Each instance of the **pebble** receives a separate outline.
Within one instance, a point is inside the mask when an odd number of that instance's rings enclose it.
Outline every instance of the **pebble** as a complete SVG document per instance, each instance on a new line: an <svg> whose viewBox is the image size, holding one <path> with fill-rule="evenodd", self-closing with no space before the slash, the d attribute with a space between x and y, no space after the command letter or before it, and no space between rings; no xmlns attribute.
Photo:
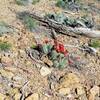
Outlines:
<svg viewBox="0 0 100 100"><path fill-rule="evenodd" d="M76 74L72 73L67 73L69 74L64 75L64 77L60 79L60 89L61 87L65 87L74 86L75 84L79 84L80 80Z"/></svg>
<svg viewBox="0 0 100 100"><path fill-rule="evenodd" d="M59 94L61 94L61 95L68 95L71 94L72 90L74 90L75 93L76 93L76 95L77 95L79 96L83 94L85 94L85 91L81 83L80 83L80 80L76 74L73 73L69 73L65 75L60 79L60 84L58 85L57 90ZM75 91L75 90L77 90ZM76 91L78 91L76 92Z"/></svg>
<svg viewBox="0 0 100 100"><path fill-rule="evenodd" d="M43 67L40 69L40 73L42 76L46 76L50 74L52 70L52 69L46 67Z"/></svg>

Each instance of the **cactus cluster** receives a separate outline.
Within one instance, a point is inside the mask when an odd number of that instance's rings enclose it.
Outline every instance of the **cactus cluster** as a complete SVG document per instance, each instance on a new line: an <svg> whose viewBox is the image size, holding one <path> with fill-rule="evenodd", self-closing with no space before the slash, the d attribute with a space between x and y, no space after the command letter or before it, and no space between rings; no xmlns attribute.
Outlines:
<svg viewBox="0 0 100 100"><path fill-rule="evenodd" d="M43 53L48 55L49 59L53 62L53 66L57 68L61 68L59 69L64 68L65 68L67 64L67 59L65 55L61 53L59 53L55 50L54 49L52 45L48 44L44 44L42 47L43 49Z"/></svg>

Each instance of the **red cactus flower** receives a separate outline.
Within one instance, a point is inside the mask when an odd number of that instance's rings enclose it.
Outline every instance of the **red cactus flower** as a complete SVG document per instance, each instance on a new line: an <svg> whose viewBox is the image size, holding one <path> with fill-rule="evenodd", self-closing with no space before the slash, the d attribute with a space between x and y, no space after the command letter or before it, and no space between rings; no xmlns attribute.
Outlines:
<svg viewBox="0 0 100 100"><path fill-rule="evenodd" d="M56 41L53 42L55 43L54 47L56 51L62 53L66 56L67 56L68 52L65 48L64 45Z"/></svg>

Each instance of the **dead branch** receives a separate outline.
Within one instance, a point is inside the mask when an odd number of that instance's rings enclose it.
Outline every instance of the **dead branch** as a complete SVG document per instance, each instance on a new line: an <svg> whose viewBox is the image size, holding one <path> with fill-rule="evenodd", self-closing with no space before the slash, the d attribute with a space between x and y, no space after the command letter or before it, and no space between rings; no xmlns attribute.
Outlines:
<svg viewBox="0 0 100 100"><path fill-rule="evenodd" d="M60 24L57 22L53 20L49 19L46 18L46 19L42 17L39 17L41 16L34 14L36 13L30 13L26 12L26 14L27 14L33 18L41 22L42 22L43 25L49 27L49 28L53 28L55 31L69 36L78 37L78 35L82 35L86 36L90 38L100 38L100 31L98 30L93 30L89 28L85 28L81 27L80 28L76 27L74 28L70 27Z"/></svg>

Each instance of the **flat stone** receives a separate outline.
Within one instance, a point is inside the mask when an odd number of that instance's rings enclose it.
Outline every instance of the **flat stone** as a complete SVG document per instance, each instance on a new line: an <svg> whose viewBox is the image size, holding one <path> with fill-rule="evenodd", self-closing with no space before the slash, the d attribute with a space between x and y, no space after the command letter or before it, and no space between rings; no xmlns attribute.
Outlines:
<svg viewBox="0 0 100 100"><path fill-rule="evenodd" d="M75 94L77 90L77 96L79 96L85 93L84 87L83 86L80 82L80 80L76 74L72 73L67 73L69 74L63 75L65 76L60 79L60 83L57 88L57 92L62 95L67 95L70 94L74 89ZM75 90L76 90L76 91L75 92Z"/></svg>
<svg viewBox="0 0 100 100"><path fill-rule="evenodd" d="M46 67L42 67L40 70L40 74L43 76L46 76L51 73L52 69Z"/></svg>
<svg viewBox="0 0 100 100"><path fill-rule="evenodd" d="M74 86L75 84L79 84L80 81L77 75L73 73L69 73L65 75L60 81L60 86L59 84L60 87L59 88L65 87Z"/></svg>

